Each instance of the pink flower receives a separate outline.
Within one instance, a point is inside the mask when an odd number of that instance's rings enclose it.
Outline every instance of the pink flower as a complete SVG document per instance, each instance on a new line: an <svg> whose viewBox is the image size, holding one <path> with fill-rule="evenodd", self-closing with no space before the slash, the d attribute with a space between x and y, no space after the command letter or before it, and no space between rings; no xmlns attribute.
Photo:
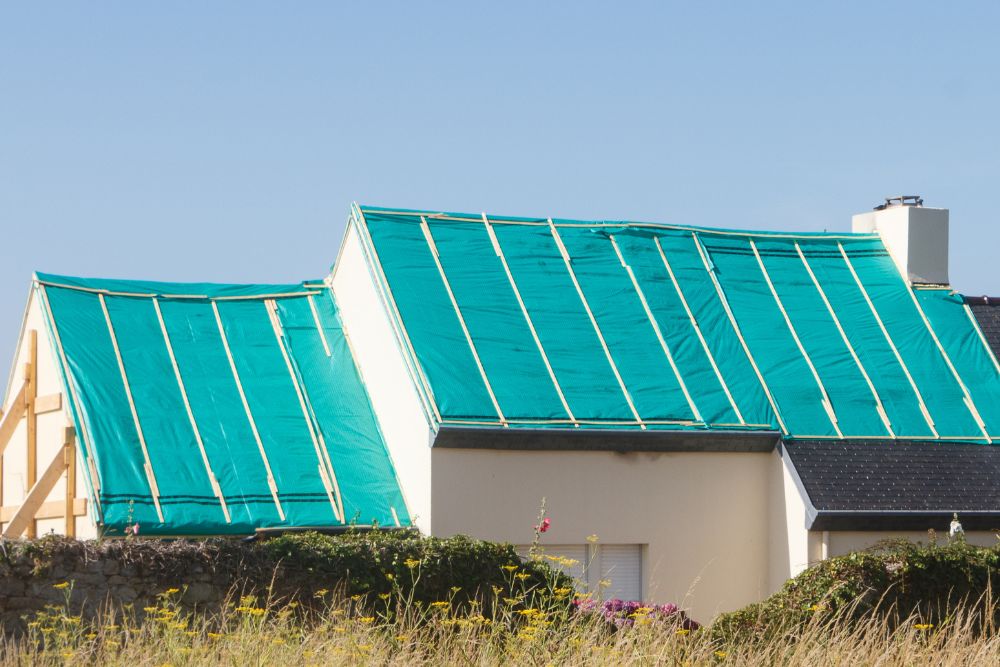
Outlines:
<svg viewBox="0 0 1000 667"><path fill-rule="evenodd" d="M126 526L123 532L127 535L139 535L139 526L138 522L131 526Z"/></svg>
<svg viewBox="0 0 1000 667"><path fill-rule="evenodd" d="M551 523L549 518L544 518L540 525L536 526L537 531L541 533L545 533L550 528Z"/></svg>

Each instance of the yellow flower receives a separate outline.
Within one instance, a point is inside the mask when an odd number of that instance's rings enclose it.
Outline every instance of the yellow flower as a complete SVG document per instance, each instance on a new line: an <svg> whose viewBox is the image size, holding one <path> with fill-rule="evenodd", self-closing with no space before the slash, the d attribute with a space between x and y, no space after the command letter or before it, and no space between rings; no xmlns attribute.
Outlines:
<svg viewBox="0 0 1000 667"><path fill-rule="evenodd" d="M681 636L685 636L689 634L691 630L687 629L677 629L675 632L676 635Z"/></svg>
<svg viewBox="0 0 1000 667"><path fill-rule="evenodd" d="M392 581L394 580L394 574L390 572L385 574L387 580Z"/></svg>
<svg viewBox="0 0 1000 667"><path fill-rule="evenodd" d="M389 593L385 593L383 594L379 594L379 596L378 597L383 600L387 600L390 598L390 594Z"/></svg>
<svg viewBox="0 0 1000 667"><path fill-rule="evenodd" d="M357 619L359 620L358 621L363 624L370 624L374 622L374 617L361 617Z"/></svg>
<svg viewBox="0 0 1000 667"><path fill-rule="evenodd" d="M353 601L357 601L361 599L363 595L359 594L355 594L351 596L351 600Z"/></svg>
<svg viewBox="0 0 1000 667"><path fill-rule="evenodd" d="M413 569L420 565L420 561L415 559L408 558L404 561L404 565L408 568Z"/></svg>
<svg viewBox="0 0 1000 667"><path fill-rule="evenodd" d="M396 641L404 642L409 640L409 635L404 634L400 634L395 637Z"/></svg>
<svg viewBox="0 0 1000 667"><path fill-rule="evenodd" d="M453 586L450 590L454 593L459 593L457 592L461 591L461 587L457 586Z"/></svg>
<svg viewBox="0 0 1000 667"><path fill-rule="evenodd" d="M450 603L447 601L436 601L431 603L431 606L437 608L441 609L449 607Z"/></svg>
<svg viewBox="0 0 1000 667"><path fill-rule="evenodd" d="M92 640L96 638L97 637L97 633L95 633L91 632L86 635L86 637L88 640Z"/></svg>
<svg viewBox="0 0 1000 667"><path fill-rule="evenodd" d="M500 567L508 572L512 572L519 568L515 565L505 565Z"/></svg>
<svg viewBox="0 0 1000 667"><path fill-rule="evenodd" d="M932 629L935 625L928 623L922 624L914 624L914 629L921 631L926 631Z"/></svg>
<svg viewBox="0 0 1000 667"><path fill-rule="evenodd" d="M591 543L595 543L599 541L599 537L595 534L591 534L586 538L587 542Z"/></svg>
<svg viewBox="0 0 1000 667"><path fill-rule="evenodd" d="M185 634L186 636L193 637L197 635L197 632L193 631L186 631Z"/></svg>
<svg viewBox="0 0 1000 667"><path fill-rule="evenodd" d="M560 588L556 588L553 592L557 595L563 596L568 594L573 590L568 587L562 587Z"/></svg>
<svg viewBox="0 0 1000 667"><path fill-rule="evenodd" d="M726 658L728 654L727 653L726 651L719 650L715 650L714 654L717 658L722 659Z"/></svg>
<svg viewBox="0 0 1000 667"><path fill-rule="evenodd" d="M526 580L526 579L530 578L530 575L526 573L518 573L513 576L522 581Z"/></svg>
<svg viewBox="0 0 1000 667"><path fill-rule="evenodd" d="M157 611L158 608L154 606L146 606L148 607L143 607L143 611L150 613Z"/></svg>
<svg viewBox="0 0 1000 667"><path fill-rule="evenodd" d="M274 638L276 639L272 639L272 644L279 645L285 644L285 640L280 638Z"/></svg>
<svg viewBox="0 0 1000 667"><path fill-rule="evenodd" d="M314 592L314 597L317 598L321 598L323 597L329 592L328 589L320 589Z"/></svg>
<svg viewBox="0 0 1000 667"><path fill-rule="evenodd" d="M171 587L162 593L162 596L170 596L176 594L180 592L180 589L175 587Z"/></svg>
<svg viewBox="0 0 1000 667"><path fill-rule="evenodd" d="M494 594L494 595L498 595L502 592L503 588L498 586L492 586L492 590Z"/></svg>
<svg viewBox="0 0 1000 667"><path fill-rule="evenodd" d="M68 582L61 582L53 585L53 588L61 590L67 589L70 585L70 583Z"/></svg>
<svg viewBox="0 0 1000 667"><path fill-rule="evenodd" d="M514 605L519 603L521 599L509 598L505 598L507 597L503 598L503 602L509 605Z"/></svg>
<svg viewBox="0 0 1000 667"><path fill-rule="evenodd" d="M252 608L249 613L254 616L262 616L266 614L268 610L261 608Z"/></svg>
<svg viewBox="0 0 1000 667"><path fill-rule="evenodd" d="M213 639L213 640L222 638L224 635L220 633L208 632L207 634L208 638Z"/></svg>

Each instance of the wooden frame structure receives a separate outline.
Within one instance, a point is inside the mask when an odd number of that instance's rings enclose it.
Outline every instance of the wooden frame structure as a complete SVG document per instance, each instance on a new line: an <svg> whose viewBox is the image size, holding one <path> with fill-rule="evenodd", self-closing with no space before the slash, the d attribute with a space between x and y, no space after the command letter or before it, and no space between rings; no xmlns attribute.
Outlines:
<svg viewBox="0 0 1000 667"><path fill-rule="evenodd" d="M26 332L26 343L29 353L28 361L23 366L22 383L10 404L7 412L0 417L0 501L3 497L3 479L4 453L12 442L20 424L24 419L25 473L26 495L18 505L0 507L0 522L3 538L37 537L37 520L63 518L65 522L64 534L70 537L76 536L76 517L87 515L87 499L76 497L77 468L75 427L68 425L63 428L61 446L39 475L38 454L38 416L55 412L64 412L64 402L62 393L38 396L38 333L33 329ZM49 496L59 480L65 476L66 491L64 500L48 501Z"/></svg>

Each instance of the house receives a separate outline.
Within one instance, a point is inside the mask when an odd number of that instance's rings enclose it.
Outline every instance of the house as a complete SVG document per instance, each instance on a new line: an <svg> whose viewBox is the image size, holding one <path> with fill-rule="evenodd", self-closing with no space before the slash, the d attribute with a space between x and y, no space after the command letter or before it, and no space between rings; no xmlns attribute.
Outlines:
<svg viewBox="0 0 1000 667"><path fill-rule="evenodd" d="M77 530L117 534L137 522L144 534L225 534L306 526L336 529L352 522L415 526L432 535L463 533L527 546L542 500L553 524L541 541L550 554L566 555L572 572L606 596L686 602L701 619L759 599L814 561L898 535L926 540L928 528L944 532L957 511L971 541L993 544L1000 525L1000 460L993 445L1000 436L1000 311L992 299L966 299L948 287L948 212L902 197L854 218L851 233L776 233L646 223L523 218L353 206L336 264L326 281L290 286L193 286L36 276L15 369L36 354L39 379L25 383L31 401L19 397L20 375L10 382L0 440L13 443L4 458L4 534L68 529L71 501ZM77 456L30 475L78 437ZM73 474L77 491L62 494L59 477Z"/></svg>

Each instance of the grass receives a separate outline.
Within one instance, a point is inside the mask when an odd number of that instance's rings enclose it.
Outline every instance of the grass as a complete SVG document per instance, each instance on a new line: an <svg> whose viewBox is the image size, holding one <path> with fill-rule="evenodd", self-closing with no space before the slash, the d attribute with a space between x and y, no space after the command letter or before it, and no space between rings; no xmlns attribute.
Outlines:
<svg viewBox="0 0 1000 667"><path fill-rule="evenodd" d="M427 605L395 595L373 601L321 591L318 608L261 601L252 597L231 600L219 613L208 615L186 613L178 602L182 590L166 589L155 606L103 614L89 620L71 614L67 606L52 605L29 619L28 635L6 639L0 650L4 665L126 665L130 667L173 665L356 664L401 665L537 665L676 664L713 665L920 664L977 665L994 663L1000 652L1000 636L986 618L991 615L956 609L936 627L915 617L890 626L883 615L853 616L850 610L835 614L820 613L795 632L778 637L746 638L725 644L710 629L684 630L673 617L662 618L640 609L625 627L611 626L598 615L576 613L570 605L543 609L525 604L525 599L498 599L488 610L443 600Z"/></svg>

